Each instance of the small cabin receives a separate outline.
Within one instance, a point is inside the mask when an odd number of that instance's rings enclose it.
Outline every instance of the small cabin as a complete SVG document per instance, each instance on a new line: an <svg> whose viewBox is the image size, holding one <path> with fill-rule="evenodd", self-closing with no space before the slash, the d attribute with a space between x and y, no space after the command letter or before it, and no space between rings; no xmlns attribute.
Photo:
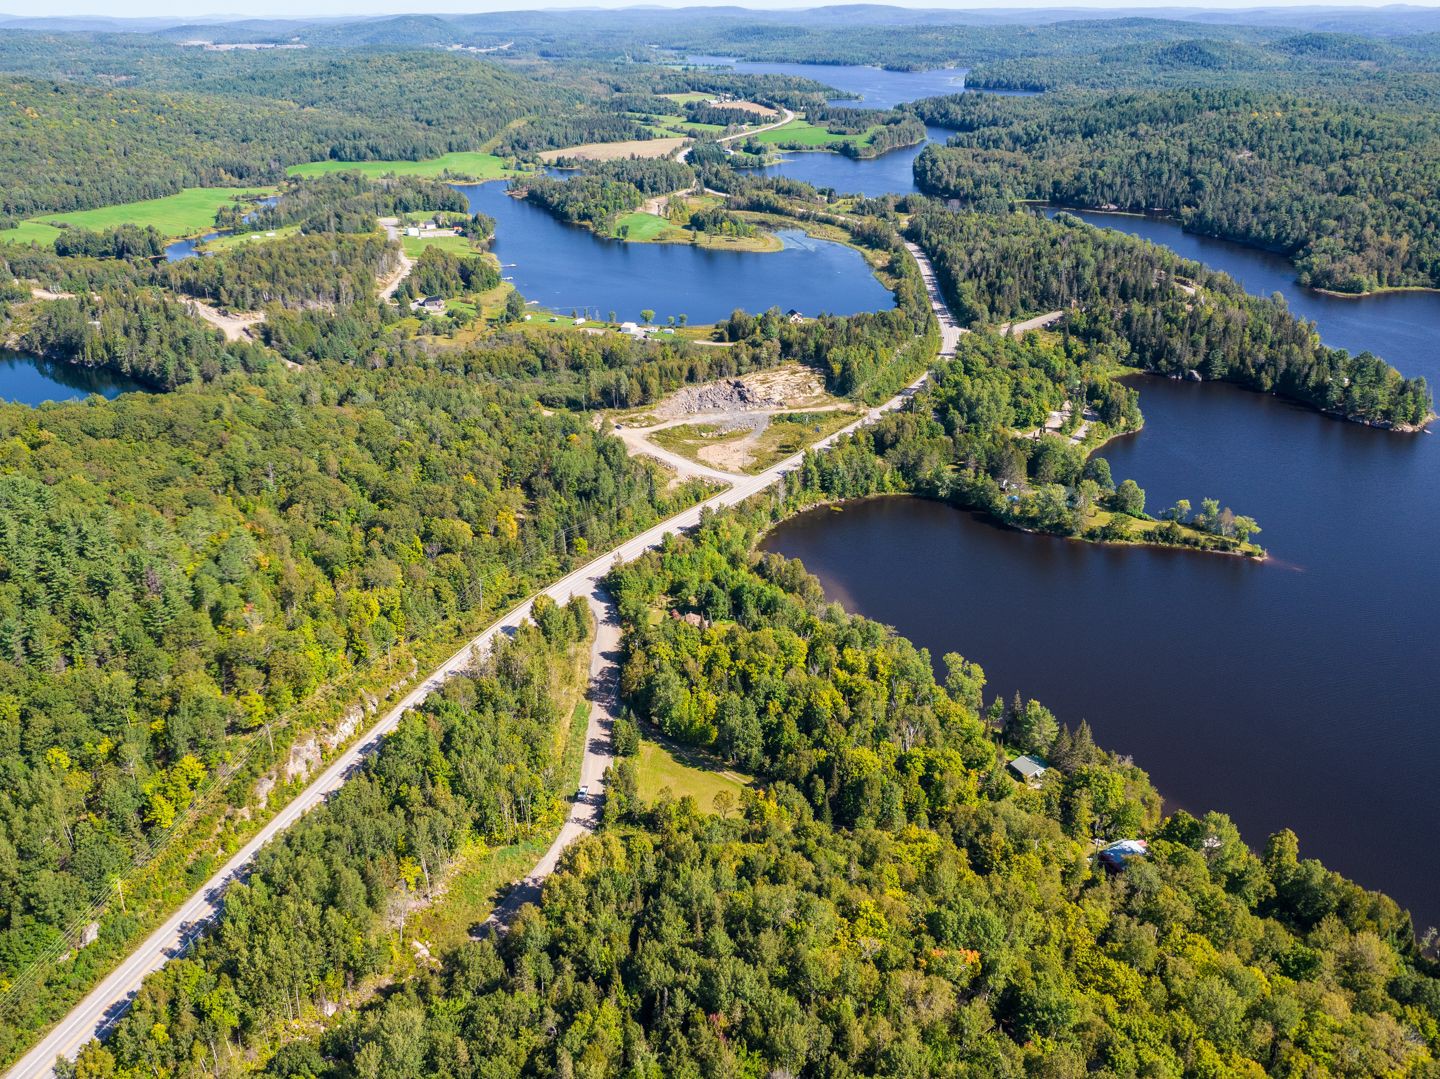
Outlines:
<svg viewBox="0 0 1440 1079"><path fill-rule="evenodd" d="M1117 873L1123 871L1131 860L1142 858L1148 854L1148 845L1145 840L1133 839L1123 839L1110 844L1099 851L1098 856L1101 863L1106 869Z"/></svg>
<svg viewBox="0 0 1440 1079"><path fill-rule="evenodd" d="M423 311L429 313L444 313L446 309L446 304L443 298L434 296L429 296L413 301L410 306L413 311Z"/></svg>
<svg viewBox="0 0 1440 1079"><path fill-rule="evenodd" d="M1015 777L1028 785L1036 785L1041 781L1048 770L1048 765L1042 760L1032 755L1021 755L1009 762L1008 768Z"/></svg>
<svg viewBox="0 0 1440 1079"><path fill-rule="evenodd" d="M786 312L786 318L792 324L804 323L805 319L804 315L796 309L792 308Z"/></svg>

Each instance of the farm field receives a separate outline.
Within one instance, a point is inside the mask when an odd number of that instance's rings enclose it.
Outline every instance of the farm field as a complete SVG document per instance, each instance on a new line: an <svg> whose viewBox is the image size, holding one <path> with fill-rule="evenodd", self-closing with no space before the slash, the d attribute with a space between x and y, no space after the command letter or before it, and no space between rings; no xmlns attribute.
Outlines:
<svg viewBox="0 0 1440 1079"><path fill-rule="evenodd" d="M542 160L549 162L562 158L576 158L595 161L623 159L628 157L657 158L668 157L688 141L684 138L673 137L605 143L593 143L547 151L539 155Z"/></svg>
<svg viewBox="0 0 1440 1079"><path fill-rule="evenodd" d="M13 228L0 231L0 243L51 243L61 231L60 225L99 230L130 224L142 227L153 226L167 237L178 238L203 232L213 226L216 212L228 203L248 199L257 199L273 193L272 187L202 187L184 189L174 195L92 209L40 216L23 222Z"/></svg>
<svg viewBox="0 0 1440 1079"><path fill-rule="evenodd" d="M782 126L752 136L758 141L767 144L796 144L821 148L855 137L835 134L804 119L796 119Z"/></svg>
<svg viewBox="0 0 1440 1079"><path fill-rule="evenodd" d="M505 159L487 153L462 151L449 153L435 158L416 161L398 160L370 161L343 161L327 160L293 166L286 171L289 176L307 177L347 171L358 171L367 176L374 177L390 174L431 177L448 173L480 180L496 179L515 174L513 170L508 168Z"/></svg>

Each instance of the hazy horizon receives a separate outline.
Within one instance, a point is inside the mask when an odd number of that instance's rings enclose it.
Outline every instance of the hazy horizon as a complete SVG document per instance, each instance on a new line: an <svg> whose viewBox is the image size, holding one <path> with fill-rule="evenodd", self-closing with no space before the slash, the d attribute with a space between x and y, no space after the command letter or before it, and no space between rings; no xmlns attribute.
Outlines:
<svg viewBox="0 0 1440 1079"><path fill-rule="evenodd" d="M408 3L387 0L309 0L301 5L285 0L256 0L243 11L218 9L196 11L194 5L177 0L134 0L123 16L115 13L113 0L60 0L39 16L27 5L0 3L0 16L25 19L102 18L117 20L170 19L194 22L264 18L286 19L370 17L536 11L596 11L730 7L769 12L847 5L799 2L759 2L735 3L731 0L685 0L681 2L636 3L631 0L577 4L570 0L530 0L518 3L513 0L420 0ZM1317 3L1312 0L1278 0L1258 5L1250 0L1220 0L1206 4L1169 3L1158 0L1129 0L1120 4L1089 0L1055 3L1042 0L968 0L962 3L911 2L890 0L878 6L957 12L1112 10L1128 12L1150 9L1168 12L1249 12L1279 9L1394 10L1440 8L1440 0L1427 3L1354 2Z"/></svg>

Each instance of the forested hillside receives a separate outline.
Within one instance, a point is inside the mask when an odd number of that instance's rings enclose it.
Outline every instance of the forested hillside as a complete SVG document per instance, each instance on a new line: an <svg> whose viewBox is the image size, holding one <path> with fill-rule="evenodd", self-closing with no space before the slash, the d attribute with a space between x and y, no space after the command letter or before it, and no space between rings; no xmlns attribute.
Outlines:
<svg viewBox="0 0 1440 1079"><path fill-rule="evenodd" d="M446 641L591 550L600 550L694 496L684 487L666 492L647 468L572 413L550 415L505 392L412 364L379 372L331 365L302 376L223 380L204 388L38 412L15 404L0 407L0 502L7 525L0 548L0 973L12 978L53 943L78 911L109 892L141 848L167 831L244 738L282 738L290 721L316 721L306 709L314 692L438 637ZM43 987L6 1019L7 1043L47 1004ZM122 916L106 933L131 932Z"/></svg>
<svg viewBox="0 0 1440 1079"><path fill-rule="evenodd" d="M924 120L958 130L945 146L928 147L916 163L916 181L927 191L981 208L1001 208L1022 200L1171 215L1195 231L1281 251L1293 258L1303 284L1351 292L1412 285L1440 287L1440 208L1432 196L1440 182L1440 129L1433 109L1394 110L1244 91L1218 90L1046 95L1024 98L969 94L923 101L917 108Z"/></svg>
<svg viewBox="0 0 1440 1079"><path fill-rule="evenodd" d="M1405 427L1422 422L1433 406L1424 378L1403 379L1392 367L1366 352L1356 356L1322 345L1312 327L1289 314L1282 300L1251 297L1227 276L1182 259L1161 247L1064 217L1052 221L1035 214L956 214L932 206L913 216L908 232L929 254L955 313L964 321L990 322L1073 306L1065 326L1084 339L1116 348L1121 359L1143 369L1177 377L1192 371L1205 378L1225 379L1264 391L1274 391L1357 421Z"/></svg>
<svg viewBox="0 0 1440 1079"><path fill-rule="evenodd" d="M271 53L200 53L169 46L140 53L139 76L116 85L4 77L3 93L10 105L0 126L0 212L12 217L114 204L171 194L187 186L214 186L279 181L285 166L314 160L417 159L477 148L514 121L542 109L561 110L582 96L578 90L473 60L426 53L402 55ZM52 48L62 55L79 51L74 40L11 38L0 42L0 59L11 54L1 70L24 70L33 65L13 53Z"/></svg>

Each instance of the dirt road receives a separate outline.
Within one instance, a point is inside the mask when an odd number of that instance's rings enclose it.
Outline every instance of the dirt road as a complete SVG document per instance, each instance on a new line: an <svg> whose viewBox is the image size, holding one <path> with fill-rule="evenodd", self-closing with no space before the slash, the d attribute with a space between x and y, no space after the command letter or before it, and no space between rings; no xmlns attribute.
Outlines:
<svg viewBox="0 0 1440 1079"><path fill-rule="evenodd" d="M191 941L219 915L227 886L247 875L259 850L341 787L380 746L405 713L419 705L452 676L471 667L475 651L487 649L498 633L510 633L529 617L533 596L519 605L436 667L293 799L87 995L10 1070L11 1079L51 1076L57 1056L72 1058L92 1037L103 1036L124 1012L146 976L186 951ZM558 863L561 854L574 839L595 827L603 794L600 780L612 760L608 726L614 702L611 685L619 630L608 611L600 616L591 667L595 687L581 779L591 785L589 798L574 805L563 831L520 886L533 895ZM580 594L594 606L604 607L602 581L613 566L659 547L666 535L697 526L703 511L732 506L768 488L800 465L804 453L792 456L753 476L733 477L728 489L620 544L546 588L542 593L561 604ZM821 450L863 425L907 404L928 376L928 372L890 400L861 414L855 421L816 443L811 449ZM929 285L934 277L923 254L913 250ZM937 289L931 288L932 303L944 308ZM514 909L524 900L516 897Z"/></svg>

